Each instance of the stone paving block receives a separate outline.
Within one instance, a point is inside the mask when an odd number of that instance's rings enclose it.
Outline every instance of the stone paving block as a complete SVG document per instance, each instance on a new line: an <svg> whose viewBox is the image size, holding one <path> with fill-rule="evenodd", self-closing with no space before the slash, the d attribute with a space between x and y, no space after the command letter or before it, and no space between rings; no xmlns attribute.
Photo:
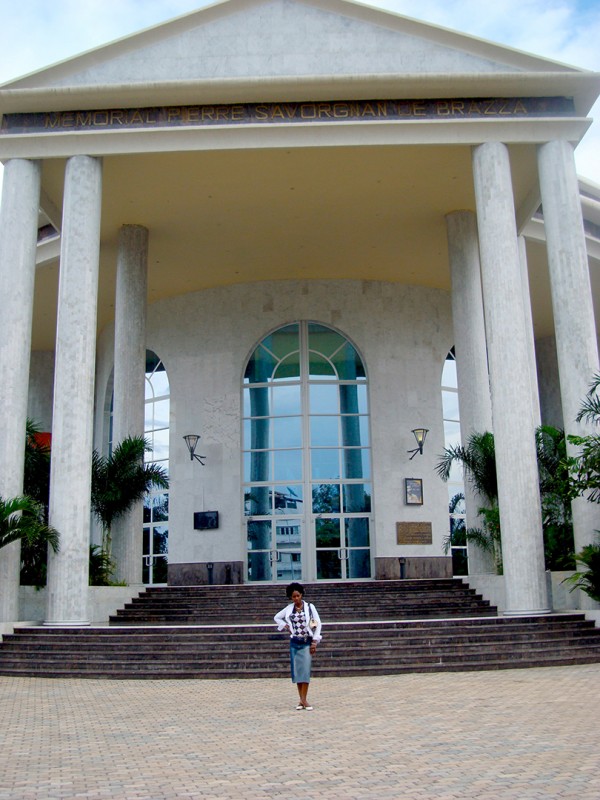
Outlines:
<svg viewBox="0 0 600 800"><path fill-rule="evenodd" d="M0 731L0 800L173 800L177 798L268 800L298 796L310 800L388 800L599 800L597 721L600 717L600 665L587 666L493 672L322 679L314 681L310 692L315 712L295 712L295 690L289 680L239 681L121 681L0 678L0 705L3 721Z"/></svg>

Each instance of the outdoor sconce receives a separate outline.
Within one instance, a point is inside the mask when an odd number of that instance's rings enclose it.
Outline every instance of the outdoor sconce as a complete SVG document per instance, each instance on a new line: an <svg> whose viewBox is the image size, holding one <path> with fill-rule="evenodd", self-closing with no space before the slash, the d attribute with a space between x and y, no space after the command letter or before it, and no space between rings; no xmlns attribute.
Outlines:
<svg viewBox="0 0 600 800"><path fill-rule="evenodd" d="M205 463L206 456L201 456L195 453L198 442L201 437L198 435L193 434L183 435L183 438L190 454L190 460L197 459L203 466Z"/></svg>
<svg viewBox="0 0 600 800"><path fill-rule="evenodd" d="M423 455L423 448L426 437L429 429L421 428L418 428L411 430L414 435L418 446L414 449L406 451L411 454L409 460L412 460L417 453Z"/></svg>

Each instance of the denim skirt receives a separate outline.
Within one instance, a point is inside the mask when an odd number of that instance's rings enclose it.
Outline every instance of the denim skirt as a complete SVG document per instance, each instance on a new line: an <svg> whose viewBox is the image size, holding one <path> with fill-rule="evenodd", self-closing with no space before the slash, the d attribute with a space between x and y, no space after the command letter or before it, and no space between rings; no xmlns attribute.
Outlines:
<svg viewBox="0 0 600 800"><path fill-rule="evenodd" d="M310 652L311 638L305 642L301 640L296 640L292 638L290 641L290 655L291 679L293 683L310 683L310 678L311 662L312 658Z"/></svg>

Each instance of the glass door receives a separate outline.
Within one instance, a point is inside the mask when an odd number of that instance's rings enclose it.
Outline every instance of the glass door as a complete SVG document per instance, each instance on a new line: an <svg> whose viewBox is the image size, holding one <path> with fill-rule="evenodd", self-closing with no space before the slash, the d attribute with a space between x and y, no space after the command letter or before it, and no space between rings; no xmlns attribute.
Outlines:
<svg viewBox="0 0 600 800"><path fill-rule="evenodd" d="M367 382L364 368L356 349L340 333L316 323L304 322L286 326L264 338L249 359L245 372L243 392L243 451L244 507L247 556L247 577L249 581L273 581L371 578L372 485L371 480Z"/></svg>

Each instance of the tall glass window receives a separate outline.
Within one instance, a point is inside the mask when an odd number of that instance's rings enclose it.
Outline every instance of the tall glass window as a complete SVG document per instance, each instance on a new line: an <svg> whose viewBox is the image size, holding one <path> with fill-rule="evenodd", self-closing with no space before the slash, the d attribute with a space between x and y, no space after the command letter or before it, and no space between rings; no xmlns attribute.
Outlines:
<svg viewBox="0 0 600 800"><path fill-rule="evenodd" d="M315 322L299 322L281 328L264 338L250 357L244 374L243 401L244 514L247 520L248 580L364 578L371 576L370 552L372 501L367 379L362 360L353 345L341 333Z"/></svg>
<svg viewBox="0 0 600 800"><path fill-rule="evenodd" d="M145 438L153 449L144 456L147 463L156 463L163 467L168 475L169 465L169 431L170 399L169 382L164 364L154 352L148 350L146 356L145 385ZM148 584L163 584L167 582L168 546L169 492L164 490L151 490L144 499L143 518L143 583Z"/></svg>
<svg viewBox="0 0 600 800"><path fill-rule="evenodd" d="M453 563L453 575L468 575L467 545L465 536L466 526L464 490L464 482L462 470L459 465L453 464L450 477L447 483L449 504L449 539ZM445 359L442 377L442 392L445 444L446 448L461 444L460 427L460 418L458 397L456 361L453 347Z"/></svg>

